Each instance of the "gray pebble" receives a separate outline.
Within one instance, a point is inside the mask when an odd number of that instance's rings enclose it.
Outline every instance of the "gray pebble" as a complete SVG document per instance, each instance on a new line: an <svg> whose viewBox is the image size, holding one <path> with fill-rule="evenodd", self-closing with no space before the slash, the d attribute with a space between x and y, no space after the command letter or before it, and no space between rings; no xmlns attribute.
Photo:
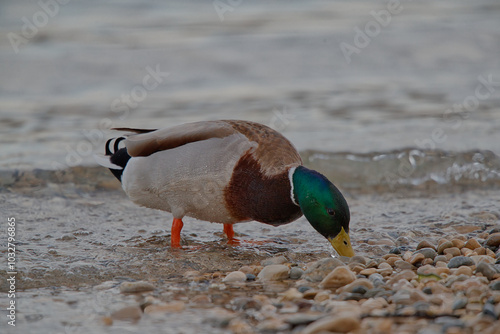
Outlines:
<svg viewBox="0 0 500 334"><path fill-rule="evenodd" d="M282 264L286 263L289 261L283 256L276 256L278 257L269 258L262 261L261 260L261 265L264 266Z"/></svg>
<svg viewBox="0 0 500 334"><path fill-rule="evenodd" d="M495 305L491 303L487 302L486 304L485 302L482 312L483 314L489 316L493 317L495 319L499 318L495 311Z"/></svg>
<svg viewBox="0 0 500 334"><path fill-rule="evenodd" d="M419 253L424 255L426 259L427 258L430 258L434 260L438 254L437 253L434 249L430 248L423 248L419 250L413 253L413 254L417 254Z"/></svg>
<svg viewBox="0 0 500 334"><path fill-rule="evenodd" d="M378 288L384 286L385 284L383 276L377 273L373 273L375 274L370 275L369 279L373 284L376 287L374 288Z"/></svg>
<svg viewBox="0 0 500 334"><path fill-rule="evenodd" d="M434 260L434 264L435 264L440 261L444 262L448 262L448 260L446 256L444 255L439 255L435 257Z"/></svg>
<svg viewBox="0 0 500 334"><path fill-rule="evenodd" d="M256 277L256 275L249 273L247 274L246 275L247 281L255 281Z"/></svg>
<svg viewBox="0 0 500 334"><path fill-rule="evenodd" d="M300 286L298 289L299 292L303 293L313 288L310 287L308 286Z"/></svg>
<svg viewBox="0 0 500 334"><path fill-rule="evenodd" d="M303 278L309 281L314 282L320 282L334 269L339 266L343 266L345 264L337 258L329 258L324 258L317 261L309 268L305 272L303 275Z"/></svg>
<svg viewBox="0 0 500 334"><path fill-rule="evenodd" d="M481 273L490 280L493 280L495 275L499 272L495 266L491 264L483 262L482 262L478 264L476 268L476 272L480 272Z"/></svg>
<svg viewBox="0 0 500 334"><path fill-rule="evenodd" d="M470 257L460 256L455 256L457 257L453 257L448 264L448 268L458 268L461 266L473 266L476 264L475 263Z"/></svg>
<svg viewBox="0 0 500 334"><path fill-rule="evenodd" d="M457 310L460 309L465 308L468 302L468 299L464 297L459 297L454 300L452 307L453 310Z"/></svg>
<svg viewBox="0 0 500 334"><path fill-rule="evenodd" d="M290 278L293 279L300 279L304 273L304 272L305 271L298 267L292 267L290 271Z"/></svg>
<svg viewBox="0 0 500 334"><path fill-rule="evenodd" d="M491 288L489 289L496 291L500 291L500 281L497 280L497 281L492 282L489 287Z"/></svg>

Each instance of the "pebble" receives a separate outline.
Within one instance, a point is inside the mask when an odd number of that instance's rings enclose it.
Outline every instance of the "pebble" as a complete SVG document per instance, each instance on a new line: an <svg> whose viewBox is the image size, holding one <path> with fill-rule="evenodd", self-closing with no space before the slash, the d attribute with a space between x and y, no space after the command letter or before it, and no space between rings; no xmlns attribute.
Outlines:
<svg viewBox="0 0 500 334"><path fill-rule="evenodd" d="M361 311L365 314L370 314L373 310L382 309L388 306L389 305L385 298L378 297L376 298L370 298L365 301L361 304Z"/></svg>
<svg viewBox="0 0 500 334"><path fill-rule="evenodd" d="M450 254L454 257L462 255L461 254L461 252L459 248L455 247L450 247L452 248L448 248L443 251L444 255Z"/></svg>
<svg viewBox="0 0 500 334"><path fill-rule="evenodd" d="M332 289L336 289L344 286L354 281L356 277L352 271L346 266L341 266L336 268L323 279L319 285L320 288Z"/></svg>
<svg viewBox="0 0 500 334"><path fill-rule="evenodd" d="M468 302L468 299L465 297L457 297L454 301L452 306L452 310L455 310L465 308Z"/></svg>
<svg viewBox="0 0 500 334"><path fill-rule="evenodd" d="M283 256L279 256L275 257L263 260L261 263L262 266L275 265L283 264L288 262L288 260Z"/></svg>
<svg viewBox="0 0 500 334"><path fill-rule="evenodd" d="M135 293L142 292L151 291L155 289L154 285L148 282L144 281L140 281L136 282L122 282L120 285L120 292L125 293Z"/></svg>
<svg viewBox="0 0 500 334"><path fill-rule="evenodd" d="M445 241L439 245L437 250L439 254L443 254L444 250L448 248L454 247L453 243L450 241Z"/></svg>
<svg viewBox="0 0 500 334"><path fill-rule="evenodd" d="M290 279L292 279L296 280L301 278L305 271L298 267L292 267L290 270Z"/></svg>
<svg viewBox="0 0 500 334"><path fill-rule="evenodd" d="M499 271L495 266L495 265L483 262L480 262L476 267L476 272L478 272L484 275L488 280L492 280L499 276Z"/></svg>
<svg viewBox="0 0 500 334"><path fill-rule="evenodd" d="M420 262L425 258L424 254L420 253L417 253L413 255L408 261L410 264L414 265Z"/></svg>
<svg viewBox="0 0 500 334"><path fill-rule="evenodd" d="M464 247L473 250L477 248L482 247L476 239L470 239L465 243Z"/></svg>
<svg viewBox="0 0 500 334"><path fill-rule="evenodd" d="M449 261L448 266L448 268L457 268L461 266L471 266L475 265L475 263L470 257L460 256L456 256L458 257L454 257Z"/></svg>
<svg viewBox="0 0 500 334"><path fill-rule="evenodd" d="M111 318L115 320L129 321L134 323L138 321L142 316L142 311L140 307L138 306L126 306L116 311L111 314Z"/></svg>
<svg viewBox="0 0 500 334"><path fill-rule="evenodd" d="M378 273L378 270L375 268L367 268L369 269L365 269L359 272L360 275L369 276L373 274Z"/></svg>
<svg viewBox="0 0 500 334"><path fill-rule="evenodd" d="M486 245L490 247L496 247L500 246L500 233L497 232L490 235L486 241Z"/></svg>
<svg viewBox="0 0 500 334"><path fill-rule="evenodd" d="M496 280L492 282L489 287L491 288L489 289L496 291L500 291L500 280Z"/></svg>
<svg viewBox="0 0 500 334"><path fill-rule="evenodd" d="M465 241L460 239L452 239L451 241L454 246L460 249L464 247L465 245Z"/></svg>
<svg viewBox="0 0 500 334"><path fill-rule="evenodd" d="M442 262L443 262L447 263L448 261L447 257L443 255L438 255L434 258L434 262L435 264L441 261Z"/></svg>
<svg viewBox="0 0 500 334"><path fill-rule="evenodd" d="M402 279L410 281L411 280L417 276L412 270L403 270L403 271L391 277L387 283L391 286L395 283Z"/></svg>
<svg viewBox="0 0 500 334"><path fill-rule="evenodd" d="M461 275L472 276L473 272L471 268L472 267L466 266L460 266L454 273L454 275Z"/></svg>
<svg viewBox="0 0 500 334"><path fill-rule="evenodd" d="M422 240L418 245L416 249L418 250L422 249L427 248L433 249L435 251L437 250L435 246L433 244L426 240Z"/></svg>
<svg viewBox="0 0 500 334"><path fill-rule="evenodd" d="M277 281L286 279L289 277L289 273L290 269L285 265L269 265L265 267L264 267L257 277L260 281Z"/></svg>
<svg viewBox="0 0 500 334"><path fill-rule="evenodd" d="M247 281L247 276L244 272L240 271L235 271L230 273L221 281L225 283L243 282Z"/></svg>
<svg viewBox="0 0 500 334"><path fill-rule="evenodd" d="M414 255L418 253L423 254L425 258L429 258L434 260L438 254L434 248L427 247L425 248L421 248L412 254L414 254Z"/></svg>
<svg viewBox="0 0 500 334"><path fill-rule="evenodd" d="M344 266L343 262L336 258L330 258L324 258L317 261L307 269L304 273L303 278L311 282L319 282L323 280L331 271L340 266Z"/></svg>
<svg viewBox="0 0 500 334"><path fill-rule="evenodd" d="M303 298L303 294L300 292L295 288L291 288L286 291L283 294L281 298L282 301L291 301Z"/></svg>
<svg viewBox="0 0 500 334"><path fill-rule="evenodd" d="M495 259L489 256L485 255L474 255L476 256L471 256L471 259L474 261L476 265L483 262L493 264L495 263Z"/></svg>
<svg viewBox="0 0 500 334"><path fill-rule="evenodd" d="M345 312L333 316L329 316L318 320L308 325L301 334L315 334L325 332L329 332L346 333L354 331L360 329L360 319L347 312Z"/></svg>
<svg viewBox="0 0 500 334"><path fill-rule="evenodd" d="M395 268L402 270L411 270L415 268L411 263L401 260L399 260L394 263Z"/></svg>
<svg viewBox="0 0 500 334"><path fill-rule="evenodd" d="M349 263L356 263L364 265L368 264L367 263L367 259L363 256L356 255L351 258L350 259Z"/></svg>
<svg viewBox="0 0 500 334"><path fill-rule="evenodd" d="M374 288L373 282L368 279L364 278L359 278L354 281L348 284L341 288L340 292L359 292L354 290L357 288L362 287L366 290L369 290Z"/></svg>

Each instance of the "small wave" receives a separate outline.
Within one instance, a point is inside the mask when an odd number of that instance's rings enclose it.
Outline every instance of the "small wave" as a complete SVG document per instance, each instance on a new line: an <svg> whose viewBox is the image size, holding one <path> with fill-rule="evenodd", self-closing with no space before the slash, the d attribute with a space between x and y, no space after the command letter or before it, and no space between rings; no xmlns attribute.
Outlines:
<svg viewBox="0 0 500 334"><path fill-rule="evenodd" d="M367 192L371 190L382 191L391 191L401 187L418 190L438 190L447 191L464 190L472 188L493 188L500 187L500 157L489 151L448 152L437 150L423 150L410 148L403 150L362 154L348 153L333 153L314 151L307 151L302 153L303 158L306 165L323 173L335 183L346 189L358 190Z"/></svg>
<svg viewBox="0 0 500 334"><path fill-rule="evenodd" d="M360 154L351 152L337 153L308 150L301 153L306 166L321 172L341 188L352 192L371 193L389 192L402 189L435 192L454 192L472 189L485 189L500 188L500 157L489 151L450 152L435 150L404 149L396 151ZM52 191L56 194L60 192L77 196L97 190L120 190L120 184L107 169L99 166L78 166L60 170L35 169L31 170L0 170L0 184L4 190L36 190L44 193Z"/></svg>

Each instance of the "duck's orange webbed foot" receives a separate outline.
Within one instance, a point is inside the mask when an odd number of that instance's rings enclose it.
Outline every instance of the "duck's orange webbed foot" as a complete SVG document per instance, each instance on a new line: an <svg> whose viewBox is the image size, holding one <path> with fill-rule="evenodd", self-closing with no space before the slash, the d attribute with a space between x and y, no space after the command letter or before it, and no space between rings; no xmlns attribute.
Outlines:
<svg viewBox="0 0 500 334"><path fill-rule="evenodd" d="M224 224L224 231L228 239L228 244L230 245L237 246L245 244L256 245L262 245L268 242L265 241L241 240L234 237L234 235L233 224Z"/></svg>

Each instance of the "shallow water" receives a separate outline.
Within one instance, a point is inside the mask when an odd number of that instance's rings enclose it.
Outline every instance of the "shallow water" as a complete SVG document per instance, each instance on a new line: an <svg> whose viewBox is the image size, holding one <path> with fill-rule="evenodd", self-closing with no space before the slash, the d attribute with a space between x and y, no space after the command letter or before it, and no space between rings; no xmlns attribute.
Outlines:
<svg viewBox="0 0 500 334"><path fill-rule="evenodd" d="M95 286L105 281L125 279L163 280L175 287L185 284L182 274L189 269L208 272L236 270L243 264L254 264L273 255L284 254L291 262L302 264L330 255L331 246L302 219L277 229L253 222L234 227L242 239L267 241L261 246L227 246L220 225L187 219L183 233L184 251L173 253L169 245L170 214L138 207L130 202L107 170L96 166L91 155L102 152L105 140L116 134L108 129L113 126L162 127L197 120L239 118L262 122L284 133L299 149L307 165L324 173L345 192L352 213L351 238L356 252L369 256L385 254L392 246L376 243L388 238L398 245L413 247L424 238L435 240L454 233L478 233L499 224L500 208L500 64L499 7L496 1L402 2L402 10L347 62L339 46L343 42L354 45L355 29L375 19L369 12L385 10L386 2L311 1L306 7L302 2L242 2L221 19L210 1L183 2L75 1L59 6L58 12L16 51L12 46L8 33L23 34L23 16L30 20L42 10L37 2L21 1L0 3L0 207L4 217L15 217L18 222L18 254L19 323L24 332L81 333L92 327L92 332L135 332L138 325L125 323L105 329L94 321L127 300L115 290L94 290ZM154 332L172 320L191 324L184 332L207 331L208 311L190 307L170 320L141 319L140 327ZM162 72L155 89L146 90L143 82L152 70ZM8 300L3 292L0 296L2 308ZM1 292L7 287L2 278ZM11 333L20 328L6 328Z"/></svg>

